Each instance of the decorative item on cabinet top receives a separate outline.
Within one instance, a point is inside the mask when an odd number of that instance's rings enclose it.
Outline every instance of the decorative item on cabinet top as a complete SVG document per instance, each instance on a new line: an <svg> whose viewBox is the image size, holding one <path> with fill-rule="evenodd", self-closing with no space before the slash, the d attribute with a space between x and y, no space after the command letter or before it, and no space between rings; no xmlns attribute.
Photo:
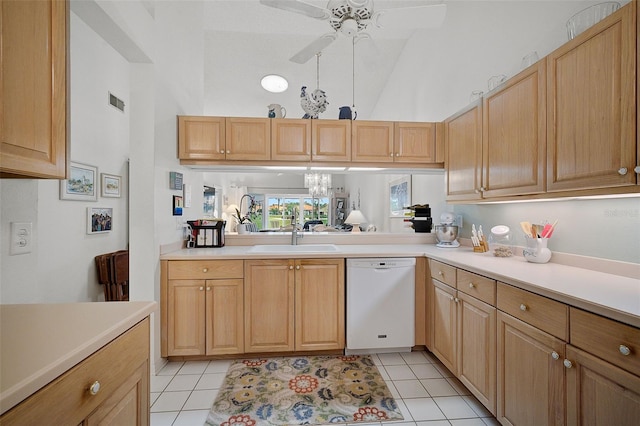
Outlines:
<svg viewBox="0 0 640 426"><path fill-rule="evenodd" d="M202 219L204 220L187 221L189 231L190 231L187 237L187 248L223 247L225 244L225 236L224 232L226 221L219 219Z"/></svg>

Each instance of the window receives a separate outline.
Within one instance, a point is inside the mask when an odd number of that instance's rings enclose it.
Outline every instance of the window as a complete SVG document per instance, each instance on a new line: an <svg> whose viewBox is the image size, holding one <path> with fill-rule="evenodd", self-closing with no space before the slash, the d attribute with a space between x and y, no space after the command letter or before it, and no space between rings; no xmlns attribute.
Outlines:
<svg viewBox="0 0 640 426"><path fill-rule="evenodd" d="M292 225L292 219L299 227L303 227L304 223L311 220L320 220L326 225L330 224L329 211L329 197L312 198L307 194L302 195L300 194L272 195L250 194L255 198L256 202L260 207L260 211L256 210L256 215L261 219L259 224L255 221L259 229L278 229ZM261 207L266 204L266 208Z"/></svg>

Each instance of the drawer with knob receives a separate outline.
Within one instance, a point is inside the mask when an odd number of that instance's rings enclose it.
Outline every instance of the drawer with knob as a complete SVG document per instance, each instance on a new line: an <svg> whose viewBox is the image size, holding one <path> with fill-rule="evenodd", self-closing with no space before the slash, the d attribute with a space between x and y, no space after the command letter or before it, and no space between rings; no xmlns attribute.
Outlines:
<svg viewBox="0 0 640 426"><path fill-rule="evenodd" d="M482 301L493 306L496 304L496 280L491 279L486 277L462 270L457 270L457 289Z"/></svg>
<svg viewBox="0 0 640 426"><path fill-rule="evenodd" d="M554 336L566 341L568 338L569 310L567 305L550 299L512 286L504 283L498 282L497 287L497 305L498 309L532 325Z"/></svg>
<svg viewBox="0 0 640 426"><path fill-rule="evenodd" d="M571 345L578 347L640 377L640 329L571 307L570 312L570 341Z"/></svg>
<svg viewBox="0 0 640 426"><path fill-rule="evenodd" d="M179 279L224 279L243 278L243 260L187 260L183 261L168 261L168 279L172 280Z"/></svg>
<svg viewBox="0 0 640 426"><path fill-rule="evenodd" d="M431 274L431 277L452 287L456 288L456 268L452 266L445 264L441 262L430 259L429 262Z"/></svg>

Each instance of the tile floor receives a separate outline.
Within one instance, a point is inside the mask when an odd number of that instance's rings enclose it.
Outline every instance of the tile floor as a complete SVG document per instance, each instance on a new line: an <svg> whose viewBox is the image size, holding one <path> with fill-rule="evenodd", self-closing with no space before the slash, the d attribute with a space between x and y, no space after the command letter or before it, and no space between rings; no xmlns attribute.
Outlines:
<svg viewBox="0 0 640 426"><path fill-rule="evenodd" d="M383 425L404 426L475 426L500 425L496 420L430 352L411 352L373 355L373 359L400 407L404 417L403 421L382 423ZM228 368L232 361L205 361L173 362L166 364L157 375L151 377L151 426L202 426ZM356 425L364 426L361 422Z"/></svg>

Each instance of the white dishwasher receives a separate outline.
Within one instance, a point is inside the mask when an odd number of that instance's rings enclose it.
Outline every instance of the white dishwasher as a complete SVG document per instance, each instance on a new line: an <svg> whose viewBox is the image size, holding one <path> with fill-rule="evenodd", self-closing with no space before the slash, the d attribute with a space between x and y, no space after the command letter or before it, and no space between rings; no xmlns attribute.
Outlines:
<svg viewBox="0 0 640 426"><path fill-rule="evenodd" d="M347 259L347 278L346 283L347 293L346 324L347 332L345 354L352 354L403 352L410 352L415 340L415 258L367 258L365 259Z"/></svg>

